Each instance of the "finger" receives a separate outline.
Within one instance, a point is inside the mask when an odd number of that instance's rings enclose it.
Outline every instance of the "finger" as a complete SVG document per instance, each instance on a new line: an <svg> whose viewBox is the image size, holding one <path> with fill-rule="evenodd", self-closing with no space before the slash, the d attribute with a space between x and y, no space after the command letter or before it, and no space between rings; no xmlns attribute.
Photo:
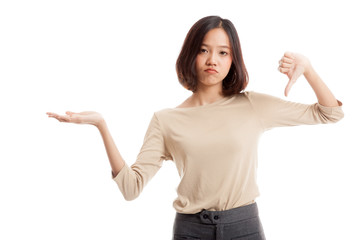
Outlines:
<svg viewBox="0 0 360 240"><path fill-rule="evenodd" d="M283 62L279 62L279 66L285 68L291 68L292 66L292 64L287 63Z"/></svg>
<svg viewBox="0 0 360 240"><path fill-rule="evenodd" d="M56 119L61 122L69 122L70 118L67 116L60 115L55 113L49 113L49 117L52 117Z"/></svg>
<svg viewBox="0 0 360 240"><path fill-rule="evenodd" d="M45 113L48 114L48 117L54 117L58 114L55 113L49 112Z"/></svg>
<svg viewBox="0 0 360 240"><path fill-rule="evenodd" d="M48 116L48 117L52 117L58 119L62 116L60 115L55 113L49 112L47 112Z"/></svg>
<svg viewBox="0 0 360 240"><path fill-rule="evenodd" d="M290 71L290 68L283 68L279 66L278 69L281 73L286 73Z"/></svg>
<svg viewBox="0 0 360 240"><path fill-rule="evenodd" d="M286 57L284 57L278 62L280 63L281 62L290 63L290 64L294 63L294 59Z"/></svg>
<svg viewBox="0 0 360 240"><path fill-rule="evenodd" d="M287 52L284 53L284 56L290 58L291 59L295 59L295 58L292 52L287 51Z"/></svg>
<svg viewBox="0 0 360 240"><path fill-rule="evenodd" d="M57 113L50 112L46 112L46 114L51 115L55 115Z"/></svg>

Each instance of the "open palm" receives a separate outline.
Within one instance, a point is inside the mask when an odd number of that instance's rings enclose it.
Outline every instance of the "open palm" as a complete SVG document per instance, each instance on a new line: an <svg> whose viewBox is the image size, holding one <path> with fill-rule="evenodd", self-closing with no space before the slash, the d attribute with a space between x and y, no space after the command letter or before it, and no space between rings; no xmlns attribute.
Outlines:
<svg viewBox="0 0 360 240"><path fill-rule="evenodd" d="M80 124L90 124L96 126L103 120L103 118L101 114L94 111L86 111L78 113L68 111L67 110L66 115L60 115L55 113L49 112L47 112L48 116L48 117L52 117L56 119L61 122L75 123Z"/></svg>

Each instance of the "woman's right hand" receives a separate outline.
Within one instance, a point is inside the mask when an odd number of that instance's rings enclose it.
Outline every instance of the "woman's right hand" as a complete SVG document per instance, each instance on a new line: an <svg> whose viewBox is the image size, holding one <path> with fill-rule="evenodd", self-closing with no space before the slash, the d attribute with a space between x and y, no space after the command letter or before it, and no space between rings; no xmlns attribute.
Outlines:
<svg viewBox="0 0 360 240"><path fill-rule="evenodd" d="M95 126L98 127L100 123L104 120L101 114L93 111L86 111L78 113L68 111L67 110L66 115L61 115L54 113L50 112L46 112L47 115L48 113L48 117L52 117L56 119L61 122L75 123L80 124L90 124Z"/></svg>

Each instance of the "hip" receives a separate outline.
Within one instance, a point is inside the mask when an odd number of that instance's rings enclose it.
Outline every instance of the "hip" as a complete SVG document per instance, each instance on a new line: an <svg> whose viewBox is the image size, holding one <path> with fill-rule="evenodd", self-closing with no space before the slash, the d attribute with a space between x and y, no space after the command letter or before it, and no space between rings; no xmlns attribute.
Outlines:
<svg viewBox="0 0 360 240"><path fill-rule="evenodd" d="M193 214L176 213L173 229L173 240L182 239L197 239L199 240L204 239L209 240L230 239L228 240L243 239L264 240L265 238L263 228L259 216L257 202L248 205L222 211L209 211L204 209L200 212Z"/></svg>

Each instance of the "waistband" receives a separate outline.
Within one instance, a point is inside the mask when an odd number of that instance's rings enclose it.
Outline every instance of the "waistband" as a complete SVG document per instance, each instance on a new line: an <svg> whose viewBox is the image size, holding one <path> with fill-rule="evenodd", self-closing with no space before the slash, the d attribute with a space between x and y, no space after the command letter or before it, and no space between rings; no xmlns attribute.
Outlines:
<svg viewBox="0 0 360 240"><path fill-rule="evenodd" d="M175 221L185 221L197 223L212 224L237 222L243 220L259 216L258 215L258 207L256 201L254 203L247 205L227 210L219 211L209 211L204 209L200 212L194 214L176 213Z"/></svg>

